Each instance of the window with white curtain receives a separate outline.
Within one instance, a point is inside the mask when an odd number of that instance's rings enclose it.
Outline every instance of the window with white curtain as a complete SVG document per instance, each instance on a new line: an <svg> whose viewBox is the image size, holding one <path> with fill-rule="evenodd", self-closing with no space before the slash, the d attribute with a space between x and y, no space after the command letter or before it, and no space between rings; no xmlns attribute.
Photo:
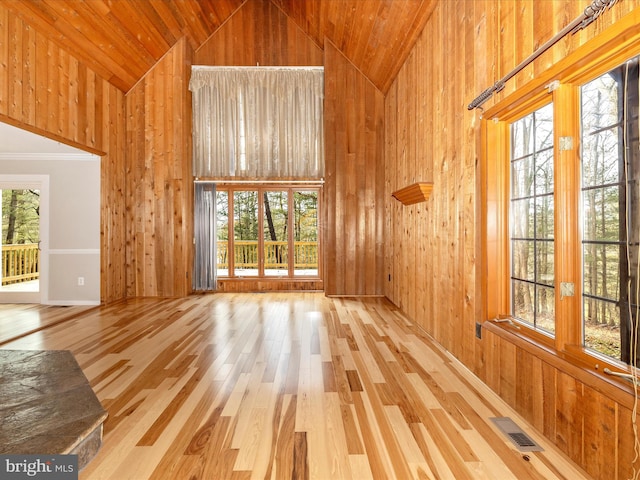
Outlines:
<svg viewBox="0 0 640 480"><path fill-rule="evenodd" d="M244 192L235 191L234 195L261 191L260 180L316 181L319 186L324 173L323 96L323 67L209 67L193 66L190 84L193 97L193 173L196 178L211 180L195 186L195 241L194 290L215 290L218 276L279 276L318 275L317 258L301 260L303 254L308 256L318 251L317 238L306 242L292 238L272 238L275 228L270 229L270 238L240 239L232 237L224 242L220 242L219 234L226 231L234 217L220 203L222 196L231 202L228 189L216 192L215 180L230 181L248 179L256 184L255 188L245 185ZM263 196L276 193L266 192L255 203L254 218L262 218ZM219 256L228 257L229 242L233 253L228 266L220 267ZM238 248L245 248L244 254L256 254L256 259L239 261ZM282 209L282 225L290 227L287 209ZM273 213L269 212L265 223L270 227ZM291 201L302 193L290 191ZM320 186L314 195L317 202ZM250 204L237 200L236 205ZM243 218L250 216L246 211Z"/></svg>
<svg viewBox="0 0 640 480"><path fill-rule="evenodd" d="M213 67L193 66L190 88L193 94L193 172L196 177L296 178L319 179L324 175L323 117L323 67Z"/></svg>

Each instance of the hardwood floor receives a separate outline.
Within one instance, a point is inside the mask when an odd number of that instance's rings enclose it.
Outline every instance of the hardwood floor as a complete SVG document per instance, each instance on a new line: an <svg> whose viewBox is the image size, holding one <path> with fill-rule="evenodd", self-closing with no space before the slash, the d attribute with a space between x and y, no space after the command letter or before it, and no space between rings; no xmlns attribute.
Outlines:
<svg viewBox="0 0 640 480"><path fill-rule="evenodd" d="M68 320L76 315L86 312L95 307L89 306L72 306L66 307L31 304L4 304L0 303L0 346L12 339L18 338L27 334L36 332L61 322Z"/></svg>
<svg viewBox="0 0 640 480"><path fill-rule="evenodd" d="M286 479L570 479L588 478L486 387L437 346L383 298L327 298L318 293L228 294L194 296L178 299L135 299L82 313L69 320L1 345L4 349L68 349L72 351L108 413L102 450L80 474L81 479L236 479L263 478ZM491 417L510 416L546 451L522 454L494 427Z"/></svg>

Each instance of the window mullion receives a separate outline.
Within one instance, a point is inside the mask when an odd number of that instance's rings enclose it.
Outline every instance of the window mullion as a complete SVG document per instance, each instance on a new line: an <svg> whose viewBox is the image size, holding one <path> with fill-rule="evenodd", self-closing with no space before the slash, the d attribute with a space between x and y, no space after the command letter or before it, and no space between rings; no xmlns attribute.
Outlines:
<svg viewBox="0 0 640 480"><path fill-rule="evenodd" d="M287 191L288 199L288 205L287 230L288 234L287 236L288 246L288 275L291 279L294 275L295 253L294 218L295 220L294 190L290 187Z"/></svg>
<svg viewBox="0 0 640 480"><path fill-rule="evenodd" d="M565 350L567 345L580 345L582 336L581 325L582 274L581 261L581 226L579 210L580 174L579 140L580 134L579 89L573 85L562 84L553 92L554 100L554 148L555 168L554 172L555 194L555 247L556 253L554 266L556 274L555 282L556 300L556 348L560 351ZM573 295L567 295L566 287L573 284Z"/></svg>

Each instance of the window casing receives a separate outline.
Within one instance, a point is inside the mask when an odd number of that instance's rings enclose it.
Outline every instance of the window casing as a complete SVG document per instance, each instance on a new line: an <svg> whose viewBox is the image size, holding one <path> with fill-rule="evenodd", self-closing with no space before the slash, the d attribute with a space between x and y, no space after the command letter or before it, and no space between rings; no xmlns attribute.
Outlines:
<svg viewBox="0 0 640 480"><path fill-rule="evenodd" d="M625 299L623 288L620 295L602 289L603 278L619 276L620 282L628 280L619 272L628 267L623 260L601 275L599 284L587 272L595 264L589 257L589 251L610 251L607 259L623 259L626 255L621 245L626 243L624 221L608 222L616 225L615 233L603 231L602 237L588 235L588 195L610 198L615 189L618 201L612 200L603 207L619 205L621 219L629 217L637 231L636 213L624 210L624 183L616 165L615 179L589 183L584 176L582 152L588 141L584 136L593 134L595 130L583 134L582 91L589 83L615 69L640 52L640 42L620 34L633 25L621 23L619 35L604 35L589 42L529 85L513 93L483 113L482 145L483 247L485 254L483 290L488 321L498 320L499 326L583 368L602 371L605 366L624 371L626 362L635 364L635 360L623 357L616 359L611 354L589 343L588 328L583 326L583 311L588 318L589 302L600 302L599 307L605 304L612 310L634 311L636 302ZM523 191L518 181L518 166L513 163L524 162L525 154L519 151L515 135L520 121L534 121L535 113L550 107L553 112L553 187ZM547 307L555 311L553 329L540 324L538 302L529 302L528 310L517 304L517 284L526 284L531 291L553 289L553 303ZM552 245L552 269L547 261L530 263L525 271L515 269L519 243L536 254L543 245ZM535 227L544 220L536 207L547 202L542 211L553 212L553 223L547 223L547 232L536 231ZM515 225L529 225L529 234L518 236ZM615 121L602 127L616 130L609 137L620 136ZM515 215L524 208L528 215ZM553 280L544 274L551 270ZM635 120L635 135L639 129ZM620 323L626 321L622 313Z"/></svg>

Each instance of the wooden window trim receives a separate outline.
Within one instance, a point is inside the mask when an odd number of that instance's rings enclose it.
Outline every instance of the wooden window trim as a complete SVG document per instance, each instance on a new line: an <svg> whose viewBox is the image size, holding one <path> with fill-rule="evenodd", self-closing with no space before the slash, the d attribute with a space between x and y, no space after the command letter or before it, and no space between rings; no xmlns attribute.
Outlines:
<svg viewBox="0 0 640 480"><path fill-rule="evenodd" d="M625 367L593 354L582 347L581 323L582 275L579 256L573 253L581 251L581 232L574 226L581 225L577 214L579 210L580 156L579 86L609 71L640 52L640 7L579 48L538 77L498 102L484 113L481 125L481 156L480 171L481 183L483 271L482 293L486 328L512 342L583 382L626 404L634 393L628 381L602 373L604 368L625 372ZM573 318L573 322L557 321L555 338L548 337L532 329L491 321L497 319L508 318L510 281L509 242L510 143L509 124L552 101L554 104L554 163L562 162L563 170L555 169L555 184L556 292L560 291L560 282L572 282L575 286L575 296L562 298L556 294L556 319ZM558 138L573 136L573 149L560 151ZM557 81L557 85L554 89L548 87Z"/></svg>

